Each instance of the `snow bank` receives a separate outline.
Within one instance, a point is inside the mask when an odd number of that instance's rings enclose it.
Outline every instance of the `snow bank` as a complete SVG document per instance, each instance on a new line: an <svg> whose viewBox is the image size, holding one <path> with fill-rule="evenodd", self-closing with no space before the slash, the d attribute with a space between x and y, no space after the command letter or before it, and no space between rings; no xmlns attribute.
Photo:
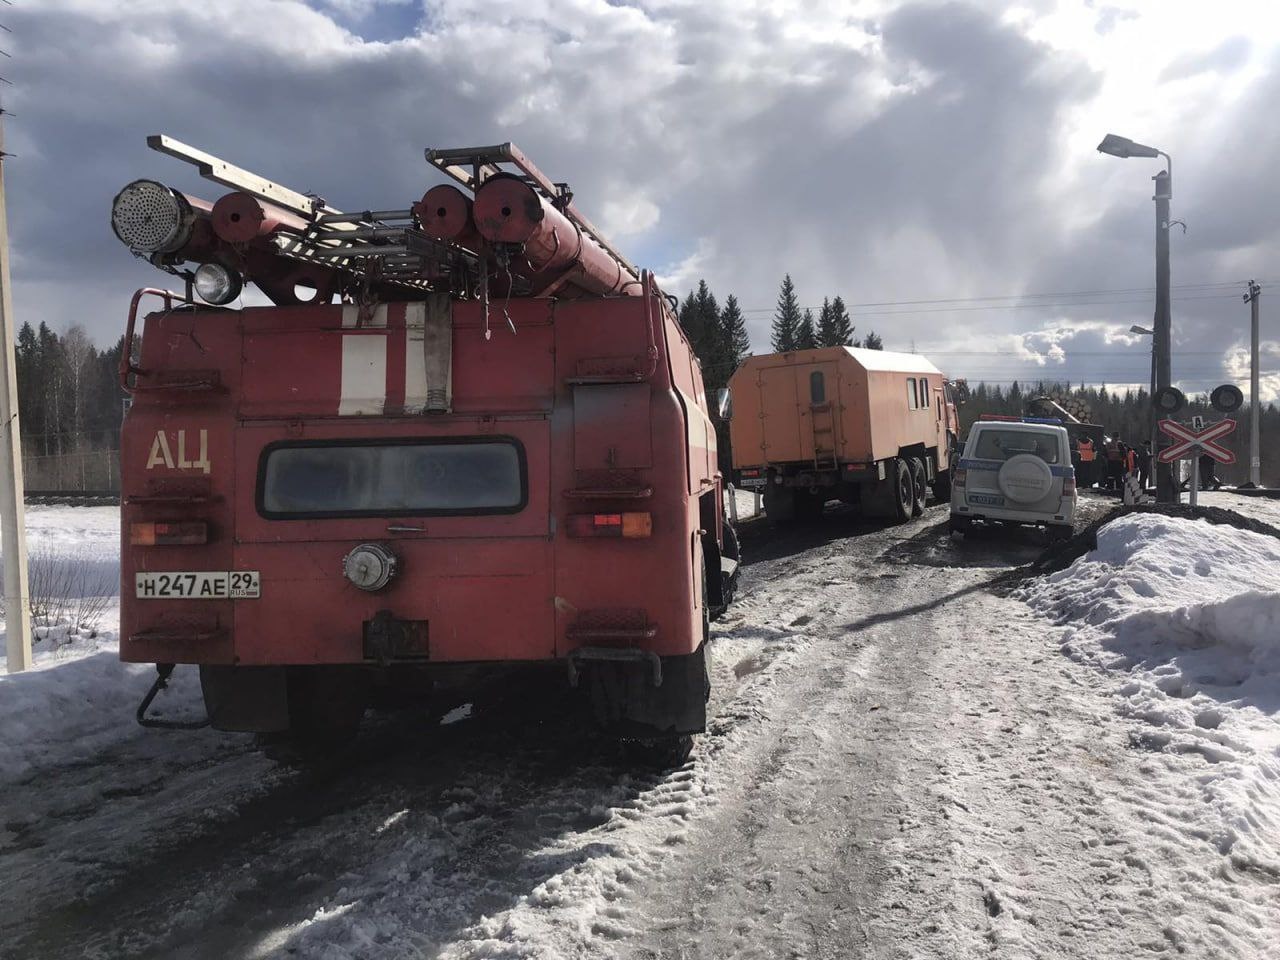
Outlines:
<svg viewBox="0 0 1280 960"><path fill-rule="evenodd" d="M1120 677L1113 688L1121 714L1135 720L1130 745L1157 755L1144 769L1153 785L1144 797L1125 798L1156 835L1214 846L1234 870L1261 877L1280 877L1280 539L1201 521L1136 513L1100 528L1097 548L1062 571L1033 582L1019 592L1024 601L1062 627L1062 652Z"/></svg>
<svg viewBox="0 0 1280 960"><path fill-rule="evenodd" d="M39 770L89 759L115 742L138 734L131 714L155 676L150 665L125 665L118 661L119 509L114 507L31 506L26 513L35 627L34 669L10 676L0 660L0 727L6 734L0 741L0 785L29 778ZM169 713L200 712L198 684L190 677L181 676L158 705Z"/></svg>

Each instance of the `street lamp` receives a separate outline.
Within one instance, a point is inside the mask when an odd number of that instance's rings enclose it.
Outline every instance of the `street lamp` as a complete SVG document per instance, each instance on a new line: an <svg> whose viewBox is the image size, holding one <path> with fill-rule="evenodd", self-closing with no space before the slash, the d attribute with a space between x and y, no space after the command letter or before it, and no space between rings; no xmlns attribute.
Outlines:
<svg viewBox="0 0 1280 960"><path fill-rule="evenodd" d="M1137 325L1131 325L1129 332L1135 335L1152 337L1152 341L1149 402L1150 402L1150 457L1153 461L1158 451L1158 429L1157 425L1158 415L1154 403L1154 395L1156 388L1156 362L1154 346L1155 330Z"/></svg>
<svg viewBox="0 0 1280 960"><path fill-rule="evenodd" d="M1132 157L1149 158L1165 157L1167 169L1154 176L1155 186L1154 199L1156 206L1156 297L1153 332L1154 393L1171 385L1171 329L1169 240L1172 160L1164 151L1109 133L1097 147L1098 152L1125 159ZM1177 503L1181 499L1171 465L1157 463L1157 498L1158 502ZM1153 444L1153 456L1158 451Z"/></svg>

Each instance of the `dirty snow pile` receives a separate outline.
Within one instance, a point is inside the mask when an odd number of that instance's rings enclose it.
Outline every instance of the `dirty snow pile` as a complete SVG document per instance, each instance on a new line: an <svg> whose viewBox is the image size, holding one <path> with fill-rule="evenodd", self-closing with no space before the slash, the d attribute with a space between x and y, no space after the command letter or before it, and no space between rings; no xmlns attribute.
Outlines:
<svg viewBox="0 0 1280 960"><path fill-rule="evenodd" d="M1150 754L1140 767L1150 787L1142 794L1120 798L1156 841L1181 854L1198 849L1220 862L1211 868L1216 881L1232 881L1230 896L1242 896L1258 905L1275 896L1280 873L1280 539L1198 520L1140 514L1122 517L1098 530L1098 548L1062 571L1027 585L1020 598L1062 627L1062 652L1112 674L1119 713L1133 721L1130 746ZM1254 883L1260 884L1252 897L1240 891Z"/></svg>

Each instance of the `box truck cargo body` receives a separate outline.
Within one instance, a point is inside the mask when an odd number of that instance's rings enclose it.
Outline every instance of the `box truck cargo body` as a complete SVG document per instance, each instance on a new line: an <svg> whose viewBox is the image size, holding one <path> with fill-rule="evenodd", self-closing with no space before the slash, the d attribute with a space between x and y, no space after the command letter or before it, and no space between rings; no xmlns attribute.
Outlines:
<svg viewBox="0 0 1280 960"><path fill-rule="evenodd" d="M830 498L858 504L868 513L905 519L922 511L930 486L942 501L949 497L952 454L958 433L955 400L942 372L920 355L846 347L829 347L749 357L729 380L732 403L730 431L734 469L742 486L764 488L766 513L781 521L816 516Z"/></svg>

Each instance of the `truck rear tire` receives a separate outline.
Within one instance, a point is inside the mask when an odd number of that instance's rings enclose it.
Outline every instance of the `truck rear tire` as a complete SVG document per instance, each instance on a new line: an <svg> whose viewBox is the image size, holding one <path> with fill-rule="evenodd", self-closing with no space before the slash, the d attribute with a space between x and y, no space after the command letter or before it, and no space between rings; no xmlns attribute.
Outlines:
<svg viewBox="0 0 1280 960"><path fill-rule="evenodd" d="M941 502L948 503L951 498L951 471L938 473L932 488L936 499Z"/></svg>
<svg viewBox="0 0 1280 960"><path fill-rule="evenodd" d="M797 518L803 521L815 521L821 518L824 511L826 500L823 492L814 493L809 491L796 489L795 494L795 511Z"/></svg>
<svg viewBox="0 0 1280 960"><path fill-rule="evenodd" d="M913 495L912 516L919 516L923 514L926 505L928 493L927 472L924 462L918 458L912 458L909 463L913 484Z"/></svg>
<svg viewBox="0 0 1280 960"><path fill-rule="evenodd" d="M915 490L911 470L906 460L899 458L894 458L890 479L893 516L898 522L906 522L912 518L915 501Z"/></svg>
<svg viewBox="0 0 1280 960"><path fill-rule="evenodd" d="M796 518L797 508L796 488L788 487L775 483L771 479L765 488L763 499L765 514L776 523L784 524L792 522Z"/></svg>

